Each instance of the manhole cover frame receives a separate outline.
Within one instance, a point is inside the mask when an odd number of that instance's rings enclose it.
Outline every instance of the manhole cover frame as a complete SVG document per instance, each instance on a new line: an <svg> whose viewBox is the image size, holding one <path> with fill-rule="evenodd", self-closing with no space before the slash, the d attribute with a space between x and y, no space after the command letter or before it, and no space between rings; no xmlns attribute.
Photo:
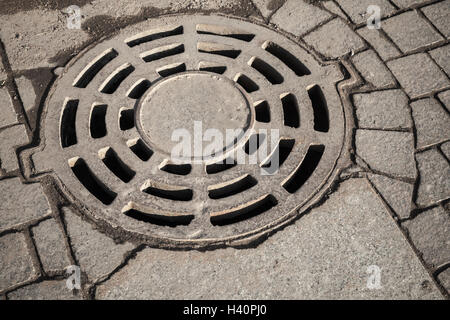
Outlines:
<svg viewBox="0 0 450 320"><path fill-rule="evenodd" d="M293 39L287 35L282 35L283 39L278 42L284 43L289 42L291 46L297 46L311 57L320 65L327 68L327 72L334 78L335 95L334 100L339 102L341 110L342 128L342 142L339 146L335 146L337 155L332 164L332 168L318 188L302 201L297 198L297 204L291 210L285 211L275 219L259 227L246 232L224 237L203 237L192 233L188 238L178 238L165 235L159 235L133 230L122 224L117 224L108 219L104 215L94 211L87 205L68 188L63 180L54 168L48 168L56 179L60 188L64 194L89 220L93 220L98 226L108 232L112 232L124 238L136 238L152 246L168 248L211 248L226 245L232 246L252 243L287 224L317 203L330 191L340 171L349 164L352 130L352 108L349 102L348 95L345 90L338 90L338 85L343 83L344 78L340 71L341 66L338 62L324 63L319 58ZM239 23L254 25L258 28L265 29L279 34L279 32L267 26L240 18L225 16L181 15L174 14L159 17L127 27L115 34L104 38L88 46L66 64L62 73L53 83L45 102L45 106L41 116L41 147L32 151L34 162L41 161L37 167L42 167L42 160L53 158L47 151L55 146L49 148L50 144L46 136L53 135L59 136L59 132L54 132L55 128L49 131L45 126L46 120L50 115L48 111L48 105L60 80L77 61L81 60L83 56L97 46L117 37L117 34L122 34L134 29L140 29L142 25L148 25L141 30L151 29L150 26L158 25L158 21L170 19L186 18L188 16L198 18L206 23L212 24L233 19ZM52 117L59 117L61 114L53 114Z"/></svg>

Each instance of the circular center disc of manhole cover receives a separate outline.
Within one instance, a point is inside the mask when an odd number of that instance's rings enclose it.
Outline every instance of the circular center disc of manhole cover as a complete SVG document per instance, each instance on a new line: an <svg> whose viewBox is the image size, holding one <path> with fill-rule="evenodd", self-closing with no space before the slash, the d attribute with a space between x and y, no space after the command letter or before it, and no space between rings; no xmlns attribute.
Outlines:
<svg viewBox="0 0 450 320"><path fill-rule="evenodd" d="M42 146L33 158L36 168L46 167L52 170L64 194L91 220L126 237L135 237L157 246L200 247L229 244L258 238L289 222L323 197L339 171L347 133L351 128L345 128L344 107L336 86L343 78L337 63L324 63L298 44L268 27L226 17L195 15L184 15L152 19L128 27L107 39L92 45L72 60L54 83L47 98L42 116ZM190 151L200 146L202 159L195 156L174 159L171 152L182 139ZM209 143L216 141L226 150L208 150ZM242 132L231 138L225 134L227 130Z"/></svg>
<svg viewBox="0 0 450 320"><path fill-rule="evenodd" d="M238 88L235 82L222 76L204 72L189 72L173 76L163 80L151 88L140 104L138 109L139 121L146 140L150 145L170 155L176 146L183 142L188 144L189 154L195 159L208 157L212 154L200 153L192 150L195 146L190 139L198 139L202 145L198 150L206 150L210 139L203 139L204 132L226 137L227 131L232 133L239 132L243 133L250 125L251 113L245 94ZM231 147L225 142L221 144L226 148ZM242 134L235 138L243 138ZM233 145L234 139L229 139Z"/></svg>

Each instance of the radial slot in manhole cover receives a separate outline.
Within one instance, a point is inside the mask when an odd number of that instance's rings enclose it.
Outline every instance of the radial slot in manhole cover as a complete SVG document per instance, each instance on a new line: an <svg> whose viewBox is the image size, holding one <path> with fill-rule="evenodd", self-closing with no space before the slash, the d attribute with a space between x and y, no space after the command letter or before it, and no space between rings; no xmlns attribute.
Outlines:
<svg viewBox="0 0 450 320"><path fill-rule="evenodd" d="M154 19L124 29L120 33L85 50L70 63L56 81L47 99L43 117L44 152L69 199L94 220L147 239L150 243L197 247L258 236L270 231L288 221L321 197L336 175L338 159L343 148L345 132L344 110L335 84L343 78L337 65L324 65L299 45L267 27L225 17L186 15ZM192 137L192 144L204 151L176 160L170 155L180 140L174 140L174 131ZM238 134L223 144L224 150L208 153L208 129L215 129L226 137L227 129ZM278 155L280 167L278 171L269 172ZM235 163L242 150L246 156L245 163ZM266 158L259 157L262 144L268 149Z"/></svg>

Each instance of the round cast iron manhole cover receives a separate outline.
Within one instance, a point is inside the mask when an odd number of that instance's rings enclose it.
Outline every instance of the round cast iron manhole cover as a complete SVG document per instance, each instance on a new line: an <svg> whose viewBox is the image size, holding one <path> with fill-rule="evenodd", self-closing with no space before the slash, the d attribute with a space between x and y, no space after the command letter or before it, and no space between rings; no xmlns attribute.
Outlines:
<svg viewBox="0 0 450 320"><path fill-rule="evenodd" d="M225 17L185 15L153 19L124 29L119 33L88 48L67 65L50 90L42 117L44 153L51 156L51 166L64 192L84 213L95 221L146 240L149 244L185 247L201 247L254 239L284 224L319 200L335 178L346 132L343 106L335 84L344 78L336 64L323 64L302 47L271 29L248 22ZM177 129L189 136L203 152L173 159L172 152L179 141L173 139ZM223 150L208 151L207 129L214 129L226 136L227 129L237 134L223 143ZM245 162L238 161L237 153L245 156ZM272 165L279 161L279 171Z"/></svg>

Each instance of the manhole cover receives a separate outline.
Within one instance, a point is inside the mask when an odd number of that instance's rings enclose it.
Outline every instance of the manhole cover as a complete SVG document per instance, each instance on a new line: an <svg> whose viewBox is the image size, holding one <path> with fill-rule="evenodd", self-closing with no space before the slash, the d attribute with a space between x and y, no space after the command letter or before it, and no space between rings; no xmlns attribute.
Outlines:
<svg viewBox="0 0 450 320"><path fill-rule="evenodd" d="M320 198L334 179L345 136L344 110L335 84L343 78L337 65L324 65L304 49L287 38L268 28L233 18L191 15L154 19L124 29L117 35L88 48L73 60L55 82L47 100L43 116L44 154L50 155L52 168L67 196L92 218L115 229L139 236L154 244L198 247L257 237L287 222ZM189 135L203 152L175 159L170 155L179 141L172 138L177 129ZM214 129L225 136L228 129L237 135L223 143L223 150L208 151L207 129ZM278 172L269 170L278 153L280 166ZM247 157L245 163L236 163L236 154L243 151ZM263 144L268 147L267 158L258 157ZM256 155L256 161L248 160Z"/></svg>

